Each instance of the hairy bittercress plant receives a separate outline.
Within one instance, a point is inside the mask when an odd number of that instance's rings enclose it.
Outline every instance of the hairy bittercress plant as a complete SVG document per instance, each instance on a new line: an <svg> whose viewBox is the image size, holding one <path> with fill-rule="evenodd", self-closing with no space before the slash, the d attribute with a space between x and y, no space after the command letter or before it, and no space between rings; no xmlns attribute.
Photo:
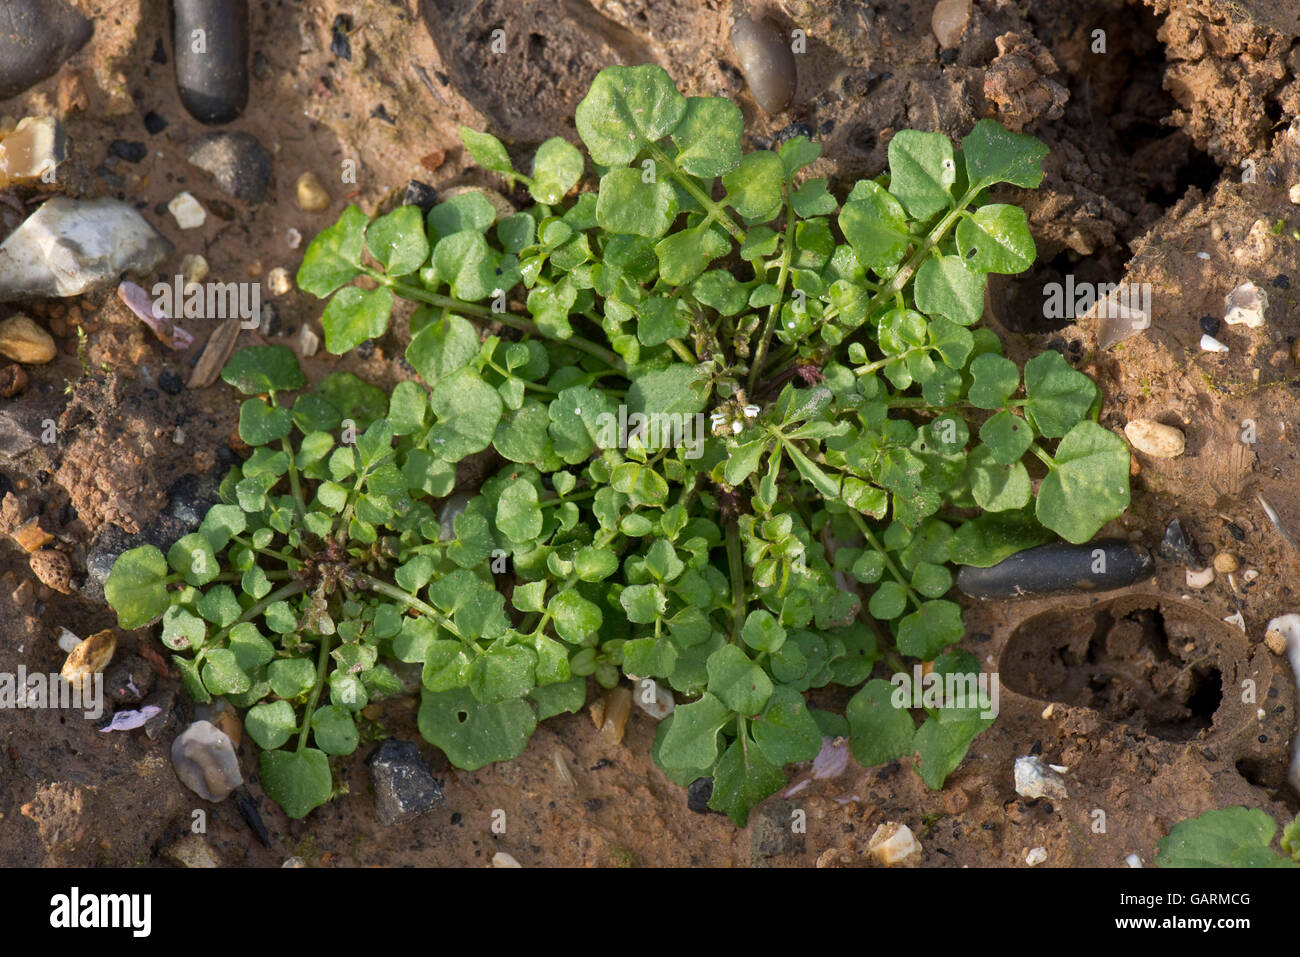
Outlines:
<svg viewBox="0 0 1300 957"><path fill-rule="evenodd" d="M725 98L684 98L659 66L615 67L600 72L576 114L600 187L568 198L585 173L582 153L557 137L539 147L530 176L516 170L496 137L464 130L465 144L481 166L527 187L534 205L504 218L480 192L460 193L429 212L405 205L371 222L354 206L310 244L297 278L302 289L330 300L322 317L328 350L338 354L385 332L397 296L417 302L406 356L422 381L402 381L390 396L338 372L285 407L279 397L306 384L289 351L268 346L239 352L223 374L246 395L239 433L255 452L225 480L222 504L165 556L146 546L121 557L106 588L124 628L158 619L192 694L248 706L247 729L261 747L265 791L296 817L330 798L329 755L357 746L354 713L400 685L384 657L422 666L421 732L457 766L470 769L521 754L538 720L583 706L588 675L608 689L626 675L671 687L679 705L660 725L653 755L674 782L714 778L712 804L743 825L752 806L784 785L784 765L814 758L824 734L849 734L854 757L869 766L916 753L925 783L939 788L991 718L929 698L919 728L886 677L924 660L939 674L980 671L972 654L952 648L963 636L961 608L949 595L952 562L987 565L1056 536L1083 543L1128 504L1127 446L1096 422L1097 388L1053 351L1017 368L981 320L986 274L1023 272L1036 254L1021 208L985 202L993 185L1037 186L1045 146L983 119L956 150L944 135L902 130L889 143L890 173L856 183L842 204L804 171L821 149L804 137L743 154L741 111ZM453 491L456 463L485 452L497 470L452 518L432 506ZM843 716L807 708L802 693L834 683L856 690Z"/></svg>

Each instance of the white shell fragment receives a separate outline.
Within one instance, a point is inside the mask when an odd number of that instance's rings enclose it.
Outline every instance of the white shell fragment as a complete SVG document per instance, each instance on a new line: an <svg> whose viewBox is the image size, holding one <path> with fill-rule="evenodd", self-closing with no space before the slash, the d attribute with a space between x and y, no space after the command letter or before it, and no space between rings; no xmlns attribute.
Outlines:
<svg viewBox="0 0 1300 957"><path fill-rule="evenodd" d="M635 681L633 692L633 699L635 704L657 721L663 719L673 712L675 705L675 700L671 691L651 678L640 678Z"/></svg>
<svg viewBox="0 0 1300 957"><path fill-rule="evenodd" d="M886 822L878 827L870 839L867 850L882 866L917 866L920 862L923 849L908 826L891 822Z"/></svg>
<svg viewBox="0 0 1300 957"><path fill-rule="evenodd" d="M172 748L172 760L177 776L185 786L208 801L217 802L225 800L233 790L243 784L234 748L229 737L209 722L201 720L193 723L174 740Z"/></svg>
<svg viewBox="0 0 1300 957"><path fill-rule="evenodd" d="M1196 590L1200 590L1205 588L1212 584L1215 579L1215 572L1212 566L1208 566L1200 571L1187 570L1186 575L1186 583L1188 587Z"/></svg>
<svg viewBox="0 0 1300 957"><path fill-rule="evenodd" d="M1269 302L1267 293L1251 282L1246 282L1237 287L1225 297L1225 311L1224 321L1231 325L1244 324L1250 328L1258 328L1264 324Z"/></svg>
<svg viewBox="0 0 1300 957"><path fill-rule="evenodd" d="M72 632L68 629L64 627L60 627L57 639L57 643L60 649L66 653L71 653L79 645L81 640Z"/></svg>
<svg viewBox="0 0 1300 957"><path fill-rule="evenodd" d="M1185 438L1181 430L1149 419L1133 419L1124 428L1125 435L1134 449L1151 457L1167 459L1181 456L1185 449Z"/></svg>
<svg viewBox="0 0 1300 957"><path fill-rule="evenodd" d="M1229 351L1229 347L1215 338L1207 334L1203 334L1200 341L1200 348L1204 351L1210 352L1225 353Z"/></svg>
<svg viewBox="0 0 1300 957"><path fill-rule="evenodd" d="M1065 782L1060 773L1037 756L1023 756L1016 759L1014 767L1015 790L1019 795L1028 799L1034 799L1046 797L1063 800L1069 797Z"/></svg>
<svg viewBox="0 0 1300 957"><path fill-rule="evenodd" d="M181 191L168 204L167 208L182 230L188 230L202 227L206 220L206 211L196 198L188 191Z"/></svg>
<svg viewBox="0 0 1300 957"><path fill-rule="evenodd" d="M172 251L171 243L153 228L134 207L112 198L85 200L57 196L45 202L0 244L0 302L22 299L76 296L118 283L123 273L148 274Z"/></svg>

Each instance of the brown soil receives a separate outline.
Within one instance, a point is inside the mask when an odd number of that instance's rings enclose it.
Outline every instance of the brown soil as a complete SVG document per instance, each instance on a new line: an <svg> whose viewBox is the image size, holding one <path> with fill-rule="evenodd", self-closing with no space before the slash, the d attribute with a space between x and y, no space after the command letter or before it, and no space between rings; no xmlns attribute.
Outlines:
<svg viewBox="0 0 1300 957"><path fill-rule="evenodd" d="M1261 494L1287 523L1300 523L1300 485L1294 481L1298 371L1287 350L1300 329L1300 242L1288 189L1300 180L1300 16L1291 0L1047 0L1032 4L977 0L960 47L942 52L929 29L929 0L788 0L766 9L779 23L808 31L795 101L788 113L769 118L749 98L727 41L731 4L628 0L365 0L253 4L255 71L250 109L228 128L252 132L275 157L275 189L257 206L231 199L184 159L186 140L204 130L184 113L155 45L171 50L163 5L134 0L79 0L97 24L94 39L53 78L0 107L0 115L59 114L73 144L57 188L71 195L117 195L137 204L178 247L158 273L170 279L186 252L205 255L217 280L245 280L299 264L290 229L309 239L351 201L374 211L413 177L439 187L493 181L468 163L455 132L461 123L494 131L520 152L555 133L574 138L572 111L593 75L608 62L661 62L689 94L738 97L753 146L789 127L817 136L825 151L815 170L842 193L856 177L881 171L891 134L907 126L960 136L986 114L1044 139L1052 149L1042 189L1007 193L1028 209L1040 256L1032 272L992 284L989 316L1015 359L1058 347L1103 387L1107 427L1145 416L1183 427L1189 442L1182 458L1140 461L1130 511L1106 532L1154 544L1174 514L1205 551L1232 550L1243 570L1196 592L1163 560L1156 579L1116 594L970 606L966 647L1002 676L1001 715L940 793L927 791L908 761L866 771L858 766L761 806L744 832L719 815L697 815L649 760L654 721L636 710L621 745L606 744L585 714L548 721L518 761L463 773L420 743L447 795L444 808L392 830L377 822L364 757L388 734L416 740L414 697L391 699L364 729L366 743L337 767L348 792L300 823L289 822L253 788L273 844L262 848L231 801L209 806L181 786L170 769L169 743L193 712L174 675L159 674L154 693L167 718L147 731L102 734L69 711L0 711L0 864L156 864L203 809L208 843L222 863L275 866L293 854L313 865L484 865L501 849L528 865L866 865L866 840L883 821L906 822L922 839L925 866L1023 866L1028 848L1045 847L1048 866L1119 865L1133 852L1150 864L1156 842L1179 819L1239 803L1285 817L1298 802L1284 782L1296 725L1296 687L1286 663L1263 648L1264 623L1294 608L1299 555L1264 515ZM227 464L237 408L224 384L171 396L157 386L164 370L186 377L210 328L191 328L200 343L186 355L167 351L112 296L22 306L58 335L63 354L51 365L27 368L32 384L0 407L35 435L53 419L57 440L0 463L0 524L8 531L34 516L72 559L78 586L97 537L158 528L166 505ZM85 636L115 623L93 590L65 596L34 580L25 553L7 538L0 549L0 671L58 671L58 628ZM1042 320L1042 286L1070 273L1078 279L1153 283L1151 331L1097 353L1095 323ZM1222 316L1223 295L1249 278L1273 299L1265 328L1223 327L1224 355L1200 352L1200 316ZM398 380L405 333L399 320L373 350L307 361L311 379L343 367L386 385ZM1026 802L1013 792L1013 760L1031 752L1067 768L1067 800ZM283 343L320 314L320 301L295 292L274 300ZM211 212L204 228L183 234L160 208L180 189L191 189ZM313 169L334 197L327 212L306 215L293 201L296 177ZM115 661L157 657L159 642L146 631L121 636ZM330 54L330 26L338 12L352 15L351 62ZM115 138L148 143L141 164L106 159ZM170 124L154 137L142 125L151 110ZM243 744L244 777L256 776L256 749ZM807 833L791 833L793 811L806 812ZM504 30L506 54L489 52L495 29ZM505 834L492 831L494 810L505 810ZM1221 621L1240 611L1246 630ZM1240 441L1249 419L1257 441Z"/></svg>

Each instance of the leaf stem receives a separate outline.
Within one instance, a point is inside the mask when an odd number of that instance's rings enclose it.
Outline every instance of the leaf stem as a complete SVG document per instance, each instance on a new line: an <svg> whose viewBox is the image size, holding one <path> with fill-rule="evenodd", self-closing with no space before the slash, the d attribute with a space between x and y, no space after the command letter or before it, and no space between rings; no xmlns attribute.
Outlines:
<svg viewBox="0 0 1300 957"><path fill-rule="evenodd" d="M752 392L759 373L763 366L771 337L780 314L788 273L796 219L787 187L785 203L786 223L776 286L778 294L775 302L770 306L768 316L764 324L758 346L751 364L748 380L748 390Z"/></svg>
<svg viewBox="0 0 1300 957"><path fill-rule="evenodd" d="M280 441L282 449L288 458L288 470L293 498L294 498L297 515L300 522L304 519L306 510L300 480L293 453L287 436L283 436Z"/></svg>
<svg viewBox="0 0 1300 957"><path fill-rule="evenodd" d="M859 514L852 509L847 512L869 545L881 554L886 567L895 579L905 590L909 598L919 611L923 604L918 594L912 587L908 578L906 578L890 556L886 549Z"/></svg>
<svg viewBox="0 0 1300 957"><path fill-rule="evenodd" d="M330 640L329 635L321 635L316 680L308 702L304 711L303 724L299 739L297 751L302 751L306 746L308 736L311 729L311 723L325 680L325 676L328 664L328 655Z"/></svg>
<svg viewBox="0 0 1300 957"><path fill-rule="evenodd" d="M746 604L746 600L743 576L743 557L738 526L734 521L727 525L726 540L732 596L732 643L739 645L741 640L741 631Z"/></svg>
<svg viewBox="0 0 1300 957"><path fill-rule="evenodd" d="M456 637L464 640L458 629L452 621L430 605L397 587L364 573L360 573L355 576L358 582L366 587L387 597L403 603L427 616Z"/></svg>
<svg viewBox="0 0 1300 957"><path fill-rule="evenodd" d="M716 222L729 232L737 242L743 244L746 238L746 233L727 213L723 205L715 201L702 190L689 175L682 172L671 158L653 143L647 146L656 163L667 168L671 177L683 187L707 212L709 219Z"/></svg>

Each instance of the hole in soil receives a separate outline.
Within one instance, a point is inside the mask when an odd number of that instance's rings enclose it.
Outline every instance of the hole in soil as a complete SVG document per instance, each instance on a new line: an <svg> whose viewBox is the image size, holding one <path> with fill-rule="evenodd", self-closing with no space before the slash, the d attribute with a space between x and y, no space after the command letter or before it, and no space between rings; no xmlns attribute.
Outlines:
<svg viewBox="0 0 1300 957"><path fill-rule="evenodd" d="M1176 622L1168 622L1159 607L1149 607L1120 612L1103 605L1090 611L1066 609L1048 611L1022 624L1012 636L1002 657L1001 674L1008 687L1027 696L1092 708L1108 720L1134 727L1166 740L1189 741L1210 728L1223 696L1218 656L1208 628L1218 626L1206 618L1204 624L1182 613Z"/></svg>

